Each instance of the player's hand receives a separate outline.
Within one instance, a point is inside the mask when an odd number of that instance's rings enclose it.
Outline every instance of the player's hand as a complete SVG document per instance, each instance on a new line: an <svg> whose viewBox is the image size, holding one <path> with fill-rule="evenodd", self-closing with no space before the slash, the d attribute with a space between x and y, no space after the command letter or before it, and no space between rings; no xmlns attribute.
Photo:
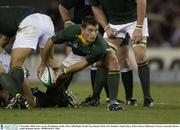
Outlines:
<svg viewBox="0 0 180 130"><path fill-rule="evenodd" d="M44 65L39 65L37 69L37 76L40 77L45 69L46 66Z"/></svg>
<svg viewBox="0 0 180 130"><path fill-rule="evenodd" d="M133 42L137 42L141 40L142 40L143 36L143 34L142 29L138 28L135 28L135 29L132 36L132 40Z"/></svg>
<svg viewBox="0 0 180 130"><path fill-rule="evenodd" d="M56 72L55 80L57 80L58 78L62 78L60 79L64 78L64 77L66 74L66 69L64 68L65 69L60 69L57 71Z"/></svg>
<svg viewBox="0 0 180 130"><path fill-rule="evenodd" d="M113 28L110 28L106 30L106 31L108 38L113 39L115 39L117 34L117 30Z"/></svg>
<svg viewBox="0 0 180 130"><path fill-rule="evenodd" d="M70 26L75 24L75 23L69 20L67 21L65 21L64 24L64 28L66 28Z"/></svg>

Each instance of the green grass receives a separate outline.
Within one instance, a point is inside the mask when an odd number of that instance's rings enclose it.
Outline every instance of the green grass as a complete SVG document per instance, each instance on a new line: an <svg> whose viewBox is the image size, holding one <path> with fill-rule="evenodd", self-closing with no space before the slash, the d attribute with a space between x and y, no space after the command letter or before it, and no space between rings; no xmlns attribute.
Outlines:
<svg viewBox="0 0 180 130"><path fill-rule="evenodd" d="M17 123L17 124L24 123L32 124L34 123L39 124L37 123L44 124L101 124L180 124L180 86L162 86L154 85L151 89L152 95L155 101L153 108L146 108L142 106L143 101L141 88L136 86L134 88L134 96L138 101L138 106L134 107L130 107L123 105L125 110L121 112L111 112L107 110L107 104L105 101L104 91L101 96L101 105L97 107L83 107L76 109L70 108L72 107L66 108L39 108L27 110L12 110L0 109L0 123L12 123L10 124ZM90 84L72 84L70 88L74 93L81 101L90 94ZM123 87L120 87L119 94L120 99L124 100L124 91ZM32 84L32 86L41 86L38 84Z"/></svg>

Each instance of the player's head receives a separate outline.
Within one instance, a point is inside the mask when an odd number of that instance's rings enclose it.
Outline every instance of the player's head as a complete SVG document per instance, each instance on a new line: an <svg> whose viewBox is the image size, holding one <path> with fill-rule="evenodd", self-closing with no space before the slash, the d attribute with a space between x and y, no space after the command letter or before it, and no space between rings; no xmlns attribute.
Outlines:
<svg viewBox="0 0 180 130"><path fill-rule="evenodd" d="M81 26L81 33L85 41L88 41L86 42L90 43L94 42L98 34L98 32L99 26L97 22L93 16L87 16L83 18Z"/></svg>

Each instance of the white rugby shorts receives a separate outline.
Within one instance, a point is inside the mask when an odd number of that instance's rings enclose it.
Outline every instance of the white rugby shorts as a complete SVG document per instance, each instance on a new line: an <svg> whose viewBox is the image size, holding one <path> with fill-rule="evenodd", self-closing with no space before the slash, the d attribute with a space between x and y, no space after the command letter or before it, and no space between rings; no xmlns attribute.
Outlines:
<svg viewBox="0 0 180 130"><path fill-rule="evenodd" d="M16 35L14 44L13 45L13 49L18 48L31 48L35 50L36 50L37 46L38 43L40 48L44 48L44 47L48 38L52 37L54 34L54 26L52 21L50 17L46 15L38 13L36 13L28 16L20 23L19 28Z"/></svg>
<svg viewBox="0 0 180 130"><path fill-rule="evenodd" d="M130 37L132 37L134 29L136 28L136 25L137 21L133 21L135 22L132 22L124 24L118 25L114 25L109 23L109 25L110 27L118 30L117 36L115 37L122 38L124 39L127 33L128 33ZM149 36L148 29L148 22L146 17L144 20L142 31L143 31L143 35L144 37L148 37ZM106 38L107 38L107 36L106 32L105 32L103 37Z"/></svg>
<svg viewBox="0 0 180 130"><path fill-rule="evenodd" d="M9 54L5 53L6 54L0 54L0 65L2 65L2 67L5 73L8 73L10 69L10 64L11 56ZM27 75L27 70L22 66L24 73L24 77L27 78L28 78Z"/></svg>
<svg viewBox="0 0 180 130"><path fill-rule="evenodd" d="M64 66L68 67L83 60L85 57L77 55L72 52L70 52L70 54L64 59L63 64Z"/></svg>

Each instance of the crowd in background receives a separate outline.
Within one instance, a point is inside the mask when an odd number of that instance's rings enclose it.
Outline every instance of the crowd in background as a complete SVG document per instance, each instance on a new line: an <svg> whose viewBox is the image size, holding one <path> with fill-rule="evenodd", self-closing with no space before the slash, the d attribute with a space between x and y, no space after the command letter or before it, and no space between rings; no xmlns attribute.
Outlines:
<svg viewBox="0 0 180 130"><path fill-rule="evenodd" d="M180 0L147 0L147 16L149 20L149 34L150 34L148 47L180 47ZM48 13L52 18L54 22L56 30L59 30L63 28L63 23L60 16L58 8L58 4L57 0L42 0L44 1L39 0L30 0L25 3L26 7L28 5L38 7L36 6L41 6L41 9L45 7L46 8ZM23 0L19 0L13 1L9 0L10 5L20 5L24 4ZM7 1L6 3L8 5L9 5ZM1 6L3 4L1 3L0 3ZM39 4L38 3L38 1L40 1Z"/></svg>
<svg viewBox="0 0 180 130"><path fill-rule="evenodd" d="M149 46L156 47L180 47L180 0L147 0L148 2L147 15L149 19L149 31L150 35L149 42L150 43Z"/></svg>

